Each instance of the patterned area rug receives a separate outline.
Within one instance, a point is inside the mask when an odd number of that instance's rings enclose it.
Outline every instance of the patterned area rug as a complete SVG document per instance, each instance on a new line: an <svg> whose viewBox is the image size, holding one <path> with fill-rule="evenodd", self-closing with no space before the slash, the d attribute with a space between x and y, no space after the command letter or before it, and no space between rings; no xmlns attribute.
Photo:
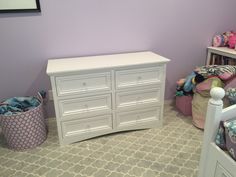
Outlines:
<svg viewBox="0 0 236 177"><path fill-rule="evenodd" d="M0 176L3 177L89 177L196 177L197 175L201 144L203 132L192 125L190 117L185 117L177 112L171 105L165 105L164 117L165 119L165 125L161 128L132 131L103 136L74 144L60 147L58 142L56 122L54 118L49 120L49 134L47 140L40 146L32 150L21 152L15 152L7 149L2 134L0 138Z"/></svg>

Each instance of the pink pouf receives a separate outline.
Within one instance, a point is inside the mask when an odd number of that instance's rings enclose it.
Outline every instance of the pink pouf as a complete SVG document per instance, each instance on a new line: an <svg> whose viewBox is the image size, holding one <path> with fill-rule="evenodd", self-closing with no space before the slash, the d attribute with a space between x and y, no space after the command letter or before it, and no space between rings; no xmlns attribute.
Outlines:
<svg viewBox="0 0 236 177"><path fill-rule="evenodd" d="M183 115L187 116L191 116L192 114L192 96L177 96L176 99L176 107Z"/></svg>

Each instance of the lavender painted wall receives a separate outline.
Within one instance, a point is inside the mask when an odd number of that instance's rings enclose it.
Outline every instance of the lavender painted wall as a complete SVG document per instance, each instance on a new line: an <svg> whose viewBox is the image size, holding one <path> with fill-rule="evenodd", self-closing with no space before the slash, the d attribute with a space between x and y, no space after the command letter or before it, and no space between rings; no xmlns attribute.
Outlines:
<svg viewBox="0 0 236 177"><path fill-rule="evenodd" d="M101 0L97 1L91 0L73 0L67 1L49 0L51 1L41 0L42 13L4 14L0 14L0 99L8 98L14 96L31 95L40 89L50 89L49 79L45 73L48 58L79 56L128 52L150 50L172 59L167 68L166 97L168 99L172 98L174 93L176 80L187 75L197 65L203 65L206 57L206 48L210 43L212 36L217 33L236 28L235 20L236 14L235 8L236 4L235 0L222 1L208 0L209 1L181 0L176 1L170 0Z"/></svg>

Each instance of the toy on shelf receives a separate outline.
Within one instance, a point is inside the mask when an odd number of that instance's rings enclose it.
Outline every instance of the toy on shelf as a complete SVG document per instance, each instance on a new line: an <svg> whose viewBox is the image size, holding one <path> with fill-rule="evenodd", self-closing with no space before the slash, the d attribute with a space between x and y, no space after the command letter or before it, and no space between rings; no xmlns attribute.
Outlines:
<svg viewBox="0 0 236 177"><path fill-rule="evenodd" d="M219 34L214 36L213 39L212 43L214 47L223 47L228 46L229 39L230 37L235 35L235 33L233 31L229 31L222 34Z"/></svg>
<svg viewBox="0 0 236 177"><path fill-rule="evenodd" d="M235 49L236 41L236 33L233 33L235 34L229 37L229 43L228 41L229 48L234 49Z"/></svg>
<svg viewBox="0 0 236 177"><path fill-rule="evenodd" d="M219 34L214 36L212 42L213 47L228 47L232 49L234 49L236 44L236 33L232 31L229 31L222 34Z"/></svg>

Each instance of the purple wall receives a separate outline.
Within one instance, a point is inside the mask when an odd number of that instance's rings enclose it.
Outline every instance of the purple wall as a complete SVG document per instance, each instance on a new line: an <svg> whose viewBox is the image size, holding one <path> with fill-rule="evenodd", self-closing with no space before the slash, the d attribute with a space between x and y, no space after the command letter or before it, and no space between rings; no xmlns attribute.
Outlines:
<svg viewBox="0 0 236 177"><path fill-rule="evenodd" d="M160 54L173 60L168 64L167 71L166 99L172 98L174 93L176 80L187 75L197 65L203 65L206 57L206 48L210 43L212 36L217 33L236 28L235 18L236 14L235 8L236 4L236 0L220 1L210 0L206 1L182 0L175 1L169 0L122 0L118 1L110 0L102 0L98 1L90 0L83 1L79 0L62 1L54 0L47 1L41 0L41 5L42 13L0 14L0 99L8 98L14 96L31 95L40 89L50 89L49 79L45 73L48 58L63 57L80 56L150 50Z"/></svg>

